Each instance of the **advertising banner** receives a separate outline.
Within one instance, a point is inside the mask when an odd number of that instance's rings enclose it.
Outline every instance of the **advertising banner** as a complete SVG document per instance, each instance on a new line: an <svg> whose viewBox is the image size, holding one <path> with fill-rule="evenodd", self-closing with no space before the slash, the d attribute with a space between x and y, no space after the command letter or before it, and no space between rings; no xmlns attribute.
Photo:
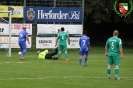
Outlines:
<svg viewBox="0 0 133 88"><path fill-rule="evenodd" d="M23 6L10 6L0 5L0 11L11 11L12 13L11 14L12 18L23 18ZM9 14L7 13L0 13L0 17L9 17Z"/></svg>
<svg viewBox="0 0 133 88"><path fill-rule="evenodd" d="M67 32L68 34L75 35L82 35L83 26L81 25L67 25L53 24L37 24L37 35L51 34L57 34L58 33L58 29L61 29L61 27L64 27L66 33Z"/></svg>
<svg viewBox="0 0 133 88"><path fill-rule="evenodd" d="M47 48L55 48L55 44L56 38L54 37L36 37L36 48L42 48L40 49Z"/></svg>
<svg viewBox="0 0 133 88"><path fill-rule="evenodd" d="M0 4L0 11L8 11L8 6L2 6L4 5L1 6ZM8 13L0 13L0 17L8 17Z"/></svg>
<svg viewBox="0 0 133 88"><path fill-rule="evenodd" d="M36 48L45 49L51 48L55 48L55 45L56 37L36 37ZM79 43L78 45L79 39L79 37L70 37L70 45L67 45L69 49L70 48L79 48Z"/></svg>
<svg viewBox="0 0 133 88"><path fill-rule="evenodd" d="M0 37L0 48L9 48L9 37ZM11 37L11 48L20 48L18 44L18 37ZM27 41L26 40L27 46L27 48L31 48L31 37L29 37L30 44L29 45Z"/></svg>
<svg viewBox="0 0 133 88"><path fill-rule="evenodd" d="M22 29L22 27L26 27L27 29L26 30L28 33L28 35L32 35L32 24L11 24L11 35L18 35L19 33ZM0 24L0 35L9 35L9 24Z"/></svg>
<svg viewBox="0 0 133 88"><path fill-rule="evenodd" d="M52 8L48 7L50 8L46 7L45 8L43 7L25 7L24 10L24 14L25 12L24 17L25 21L41 22L82 22L82 8L54 8L50 7Z"/></svg>

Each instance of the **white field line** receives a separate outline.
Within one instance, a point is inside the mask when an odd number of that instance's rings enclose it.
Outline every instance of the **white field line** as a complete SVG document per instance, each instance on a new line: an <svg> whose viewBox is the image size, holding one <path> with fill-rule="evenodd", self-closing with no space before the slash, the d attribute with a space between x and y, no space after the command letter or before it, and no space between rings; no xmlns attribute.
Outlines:
<svg viewBox="0 0 133 88"><path fill-rule="evenodd" d="M50 79L58 79L65 78L63 79L76 78L81 78L94 79L107 79L107 77L91 77L77 76L67 76L69 77L66 76L64 77L50 77L36 78L12 78L0 79L1 80L37 80ZM132 80L133 80L133 77L120 77L121 79ZM112 79L113 79L113 78L112 77Z"/></svg>
<svg viewBox="0 0 133 88"><path fill-rule="evenodd" d="M28 61L25 62L25 60L23 61L19 60L21 61L16 62L18 61L14 62L1 62L0 64L5 63L6 64L10 63L34 63L32 62L26 62ZM94 62L92 61L97 61L100 62L98 61L107 62L107 60L88 60L88 63L90 61ZM52 61L59 62L56 60L51 60L53 61L49 60L43 60L41 61L48 62L54 62ZM62 59L61 62L65 62L65 59ZM78 62L78 58L77 61L69 61L72 62ZM123 60L126 61L130 61L128 60Z"/></svg>
<svg viewBox="0 0 133 88"><path fill-rule="evenodd" d="M18 62L1 62L0 64L6 64L13 63L22 64L25 63L23 64L29 63L27 64L32 63L34 62L30 62L20 61ZM95 61L98 62L96 61L100 62L98 61L107 62L107 60L88 60L88 62L90 61L93 62ZM45 62L43 63L48 62L52 62L53 64L53 61L57 62L59 61L55 60L51 61L52 60L47 61L43 60ZM65 58L64 60L61 60L61 62L65 62ZM69 61L72 62L78 62L78 60L76 61ZM129 60L125 60L123 61L127 61Z"/></svg>

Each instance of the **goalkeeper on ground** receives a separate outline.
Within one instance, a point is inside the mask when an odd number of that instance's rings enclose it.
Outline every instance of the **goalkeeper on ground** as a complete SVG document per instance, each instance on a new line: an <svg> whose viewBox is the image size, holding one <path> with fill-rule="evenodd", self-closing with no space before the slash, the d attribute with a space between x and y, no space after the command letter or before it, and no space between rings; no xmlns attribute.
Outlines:
<svg viewBox="0 0 133 88"><path fill-rule="evenodd" d="M59 58L55 57L52 56L56 55L58 51L57 48L54 50L54 52L49 53L49 51L47 49L41 52L39 51L37 51L38 57L38 59L50 59L57 60Z"/></svg>

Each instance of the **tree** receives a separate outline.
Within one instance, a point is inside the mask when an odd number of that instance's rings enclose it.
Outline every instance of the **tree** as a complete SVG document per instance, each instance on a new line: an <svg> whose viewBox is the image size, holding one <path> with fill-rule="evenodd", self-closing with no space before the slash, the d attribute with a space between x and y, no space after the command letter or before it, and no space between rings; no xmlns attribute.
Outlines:
<svg viewBox="0 0 133 88"><path fill-rule="evenodd" d="M114 7L115 0L85 0L85 17L84 15L85 22L94 23L101 24L99 23L106 22L110 22L114 23L123 22L129 23L127 24L133 23L133 12L126 17L121 17L117 14L115 13L114 9L113 5Z"/></svg>

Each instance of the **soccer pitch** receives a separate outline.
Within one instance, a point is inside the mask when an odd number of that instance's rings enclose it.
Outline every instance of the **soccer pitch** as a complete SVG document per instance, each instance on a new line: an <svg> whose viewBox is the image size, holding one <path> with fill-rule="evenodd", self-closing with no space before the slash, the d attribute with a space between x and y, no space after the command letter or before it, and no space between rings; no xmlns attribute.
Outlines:
<svg viewBox="0 0 133 88"><path fill-rule="evenodd" d="M41 60L37 59L37 56L35 50L34 52L28 51L25 57L25 60L20 60L18 55L17 54L18 51L12 53L12 57L8 57L6 56L0 55L0 88L132 88L133 86L133 49L129 48L124 48L124 57L121 61L120 72L119 76L122 80L114 80L114 65L111 71L111 79L107 79L106 69L107 67L107 59L104 55L104 47L91 47L92 51L90 53L86 68L85 66L79 67L78 61L79 57L78 53L78 49L74 50L68 50L69 54L70 62L65 62L64 55L62 55L62 58L60 62L56 60Z"/></svg>

